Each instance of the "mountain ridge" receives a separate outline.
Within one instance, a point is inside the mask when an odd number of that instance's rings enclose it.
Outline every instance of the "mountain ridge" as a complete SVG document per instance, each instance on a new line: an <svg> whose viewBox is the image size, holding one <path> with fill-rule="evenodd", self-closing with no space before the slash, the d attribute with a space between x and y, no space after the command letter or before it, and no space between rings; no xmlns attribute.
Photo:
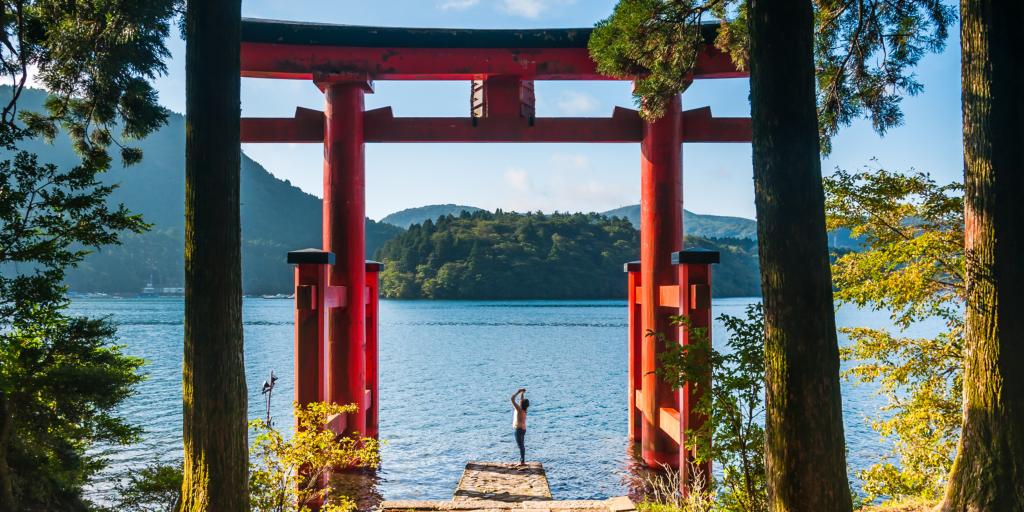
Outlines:
<svg viewBox="0 0 1024 512"><path fill-rule="evenodd" d="M415 224L421 224L428 219L436 221L441 217L449 215L458 217L462 211L473 213L482 209L477 207L447 203L448 204L434 204L408 208L389 214L385 217L381 218L379 222L393 225L405 229L407 229Z"/></svg>

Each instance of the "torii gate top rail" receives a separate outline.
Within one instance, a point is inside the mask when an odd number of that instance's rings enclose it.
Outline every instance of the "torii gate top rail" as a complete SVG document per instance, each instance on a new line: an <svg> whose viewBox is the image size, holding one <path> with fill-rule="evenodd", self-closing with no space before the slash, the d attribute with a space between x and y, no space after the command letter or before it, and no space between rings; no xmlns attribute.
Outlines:
<svg viewBox="0 0 1024 512"><path fill-rule="evenodd" d="M246 77L313 80L319 72L336 73L340 70L355 75L367 75L376 80L473 80L495 75L514 76L528 80L620 80L599 73L586 48L592 30L587 28L511 30L471 29L398 28L305 23L244 18L242 24L241 76ZM746 77L748 73L736 71L728 56L710 46L701 54L694 72L694 79ZM704 38L710 43L717 31L717 24L710 23L702 27Z"/></svg>

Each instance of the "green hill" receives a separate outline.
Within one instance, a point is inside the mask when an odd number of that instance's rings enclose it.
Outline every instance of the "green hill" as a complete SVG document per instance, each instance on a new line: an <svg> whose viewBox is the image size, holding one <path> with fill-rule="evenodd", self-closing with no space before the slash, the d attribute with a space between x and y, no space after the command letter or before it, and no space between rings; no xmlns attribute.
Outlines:
<svg viewBox="0 0 1024 512"><path fill-rule="evenodd" d="M72 290L131 293L139 291L152 276L154 286L181 286L183 281L184 199L184 117L179 114L171 114L167 125L138 144L143 150L145 159L139 164L126 169L115 165L103 178L105 182L121 185L111 196L111 201L124 204L154 226L152 232L126 237L123 246L105 248L89 256L80 267L68 273L67 282ZM321 246L321 199L276 178L260 165L242 154L240 190L243 246L243 285L245 292L254 294L284 292L292 288L292 268L284 262L286 252L293 249ZM25 141L20 147L38 154L41 161L68 168L78 162L66 136L60 135L51 146L40 140ZM388 224L377 223L367 219L367 253L370 257L382 243L400 233L401 229ZM24 92L18 105L23 110L41 110L46 91L28 89ZM0 91L9 94L9 87Z"/></svg>
<svg viewBox="0 0 1024 512"><path fill-rule="evenodd" d="M757 230L755 220L737 217L698 214L684 209L684 231L687 236L709 237L716 238L756 239ZM611 217L623 217L629 220L634 227L639 228L640 224L640 205L630 205L603 212L603 215Z"/></svg>
<svg viewBox="0 0 1024 512"><path fill-rule="evenodd" d="M684 209L684 231L687 236L693 236L728 239L749 239L753 240L757 238L757 228L755 220L739 217L697 214ZM849 229L838 229L829 233L829 245L836 248L847 249L859 249L859 241L850 237ZM603 212L603 215L627 218L635 227L639 228L640 222L640 205L630 205Z"/></svg>
<svg viewBox="0 0 1024 512"><path fill-rule="evenodd" d="M472 299L531 299L622 298L626 284L623 263L639 258L639 233L626 219L605 217L599 214L545 214L478 211L440 218L436 224L430 220L421 225L414 225L380 249L377 257L387 264L382 275L381 291L384 296L394 298ZM687 246L722 251L722 262L715 271L713 290L714 296L755 296L760 294L755 241L745 239L720 240L688 237Z"/></svg>
<svg viewBox="0 0 1024 512"><path fill-rule="evenodd" d="M388 215L381 219L380 222L400 227L406 229L415 224L422 224L427 220L436 221L442 217L449 215L458 216L464 211L471 213L481 210L480 208L470 206L451 204L441 204L439 205L429 205L405 209Z"/></svg>

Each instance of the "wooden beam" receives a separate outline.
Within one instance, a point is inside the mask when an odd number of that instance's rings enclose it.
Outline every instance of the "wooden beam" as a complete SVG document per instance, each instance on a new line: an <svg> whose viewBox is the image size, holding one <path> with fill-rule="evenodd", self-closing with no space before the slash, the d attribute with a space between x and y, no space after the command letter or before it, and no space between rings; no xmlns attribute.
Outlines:
<svg viewBox="0 0 1024 512"><path fill-rule="evenodd" d="M395 117L390 106L364 112L364 129L365 143L399 143L403 142L492 143L528 142L539 143L636 143L642 140L642 121L637 111L616 106L610 118L539 118L531 119L515 116L475 118L465 117ZM294 143L323 143L323 112L299 107L294 118L246 118L241 121L242 142L250 143L287 142ZM751 134L749 118L713 118L709 107L683 112L683 142L749 142Z"/></svg>
<svg viewBox="0 0 1024 512"><path fill-rule="evenodd" d="M659 410L658 427L678 444L680 443L680 417L677 409L662 406Z"/></svg>
<svg viewBox="0 0 1024 512"><path fill-rule="evenodd" d="M322 143L324 139L324 117L322 111L297 107L293 118L241 118L241 142L246 143L264 143L281 142L304 143Z"/></svg>
<svg viewBox="0 0 1024 512"><path fill-rule="evenodd" d="M752 137L752 127L750 118L716 118L712 116L711 108L706 106L700 108L689 110L683 112L682 126L683 142L750 142Z"/></svg>
<svg viewBox="0 0 1024 512"><path fill-rule="evenodd" d="M472 80L494 75L516 76L528 80L624 80L620 77L610 77L599 73L586 48L426 48L331 46L243 42L241 48L241 76L255 78L292 79L312 80L315 73L341 70L354 73L363 73L375 80ZM710 45L698 58L694 74L695 79L747 77L749 73L737 71L728 56Z"/></svg>

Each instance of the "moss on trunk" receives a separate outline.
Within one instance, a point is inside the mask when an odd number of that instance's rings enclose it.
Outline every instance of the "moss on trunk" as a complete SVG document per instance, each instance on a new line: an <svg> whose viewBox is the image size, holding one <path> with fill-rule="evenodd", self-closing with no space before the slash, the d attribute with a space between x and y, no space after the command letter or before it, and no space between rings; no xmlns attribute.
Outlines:
<svg viewBox="0 0 1024 512"><path fill-rule="evenodd" d="M240 165L239 110L240 63L240 0L189 0L186 15L186 181L185 298L183 386L184 416L184 473L181 511L248 512L247 394L244 374L241 296L239 181Z"/></svg>
<svg viewBox="0 0 1024 512"><path fill-rule="evenodd" d="M1024 265L1020 264L1024 253L1024 172L1024 69L1019 62L1020 49L1024 48L1024 34L1019 25L1024 16L1021 1L965 0L961 2L962 88L965 173L965 242L967 295L964 374L964 412L962 433L941 511L1024 511L1024 313Z"/></svg>
<svg viewBox="0 0 1024 512"><path fill-rule="evenodd" d="M812 4L804 0L751 0L749 12L754 175L766 337L766 457L770 510L777 511L849 512L852 507L846 472L845 448L839 380L839 363L826 230L815 96Z"/></svg>

